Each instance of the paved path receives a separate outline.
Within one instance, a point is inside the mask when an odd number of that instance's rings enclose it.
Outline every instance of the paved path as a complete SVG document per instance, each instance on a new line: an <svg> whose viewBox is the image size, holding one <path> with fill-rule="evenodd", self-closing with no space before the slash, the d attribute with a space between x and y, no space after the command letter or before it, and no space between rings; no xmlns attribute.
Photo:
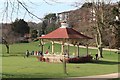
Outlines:
<svg viewBox="0 0 120 80"><path fill-rule="evenodd" d="M111 74L99 75L90 76L80 77L74 77L67 79L64 80L106 80L114 78L120 78L120 73L113 73Z"/></svg>
<svg viewBox="0 0 120 80"><path fill-rule="evenodd" d="M50 80L110 80L116 78L120 78L120 73L110 73L112 74L99 75L90 76L80 77L76 77L64 78L60 79L62 78L58 79L59 78L51 79L47 79Z"/></svg>
<svg viewBox="0 0 120 80"><path fill-rule="evenodd" d="M120 76L117 75L120 75L120 73L113 73L111 74L99 75L90 76L82 77L80 78L116 78L120 77Z"/></svg>
<svg viewBox="0 0 120 80"><path fill-rule="evenodd" d="M103 50L112 51L118 51L118 49L115 49L103 48ZM92 49L97 49L97 47L90 47L90 46L87 48ZM79 45L81 46L78 47L85 48L87 47L85 46ZM59 42L54 42L60 44L62 43ZM73 46L73 44L68 44L71 46ZM64 44L67 45L67 43ZM76 45L76 47L77 47L77 46Z"/></svg>

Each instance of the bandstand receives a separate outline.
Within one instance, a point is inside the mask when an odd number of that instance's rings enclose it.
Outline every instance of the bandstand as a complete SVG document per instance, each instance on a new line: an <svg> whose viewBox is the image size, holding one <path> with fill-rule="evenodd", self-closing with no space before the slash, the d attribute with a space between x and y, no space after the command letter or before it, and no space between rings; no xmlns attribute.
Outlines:
<svg viewBox="0 0 120 80"><path fill-rule="evenodd" d="M51 42L52 42L52 47L51 45L52 50L51 54L45 54L42 58L45 60L40 59L41 61L54 62L63 62L66 57L66 59L69 58L70 54L69 53L69 46L72 44L76 45L78 48L77 47L78 51L77 51L78 53L74 55L78 55L76 56L79 57L79 42L82 40L87 39L85 40L92 39L92 38L87 36L83 34L78 32L72 28L70 27L69 26L66 22L62 22L61 25L61 27L45 35L38 38L39 40L40 38L41 49L44 54L44 44L45 42L43 41L47 40ZM61 44L61 54L58 55L57 53L57 56L54 52L54 45L56 42L60 44ZM66 56L65 52L64 47L66 43L67 47L68 45L67 54ZM88 45L87 47L87 56L88 54Z"/></svg>

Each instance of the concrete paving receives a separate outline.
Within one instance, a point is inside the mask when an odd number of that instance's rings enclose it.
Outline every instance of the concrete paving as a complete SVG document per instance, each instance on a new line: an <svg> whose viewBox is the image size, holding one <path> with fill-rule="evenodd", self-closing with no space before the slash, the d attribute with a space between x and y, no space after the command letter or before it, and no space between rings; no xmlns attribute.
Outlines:
<svg viewBox="0 0 120 80"><path fill-rule="evenodd" d="M64 78L60 79L62 78L58 79L60 78L50 79L47 80L110 80L116 78L120 78L120 73L113 73L112 74L98 75L90 76L80 77L76 77Z"/></svg>
<svg viewBox="0 0 120 80"><path fill-rule="evenodd" d="M99 75L90 76L80 77L74 77L67 79L64 80L106 80L116 78L120 78L120 73L113 73L111 74Z"/></svg>

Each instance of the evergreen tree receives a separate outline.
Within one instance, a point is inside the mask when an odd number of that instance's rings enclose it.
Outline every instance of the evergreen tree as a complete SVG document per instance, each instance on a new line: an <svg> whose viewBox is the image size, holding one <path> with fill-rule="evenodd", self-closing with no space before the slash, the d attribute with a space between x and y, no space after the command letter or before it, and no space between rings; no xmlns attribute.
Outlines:
<svg viewBox="0 0 120 80"><path fill-rule="evenodd" d="M27 33L29 33L30 28L29 27L27 23L28 22L26 22L22 19L16 19L15 22L12 23L12 30L16 33L22 34L20 35L23 36Z"/></svg>

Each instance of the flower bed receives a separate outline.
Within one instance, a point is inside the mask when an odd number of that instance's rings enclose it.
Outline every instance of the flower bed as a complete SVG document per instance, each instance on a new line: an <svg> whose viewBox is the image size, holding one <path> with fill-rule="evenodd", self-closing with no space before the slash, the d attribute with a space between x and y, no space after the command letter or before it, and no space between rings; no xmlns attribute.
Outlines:
<svg viewBox="0 0 120 80"><path fill-rule="evenodd" d="M67 63L80 63L91 62L93 57L90 55L85 55L87 56L80 57L66 58L65 59ZM49 62L63 62L63 58L64 60L63 56L43 56L45 57L41 56L37 56L38 61Z"/></svg>
<svg viewBox="0 0 120 80"><path fill-rule="evenodd" d="M91 55L87 55L82 57L78 57L70 58L66 59L66 62L71 63L83 63L92 61L92 57L93 58Z"/></svg>

